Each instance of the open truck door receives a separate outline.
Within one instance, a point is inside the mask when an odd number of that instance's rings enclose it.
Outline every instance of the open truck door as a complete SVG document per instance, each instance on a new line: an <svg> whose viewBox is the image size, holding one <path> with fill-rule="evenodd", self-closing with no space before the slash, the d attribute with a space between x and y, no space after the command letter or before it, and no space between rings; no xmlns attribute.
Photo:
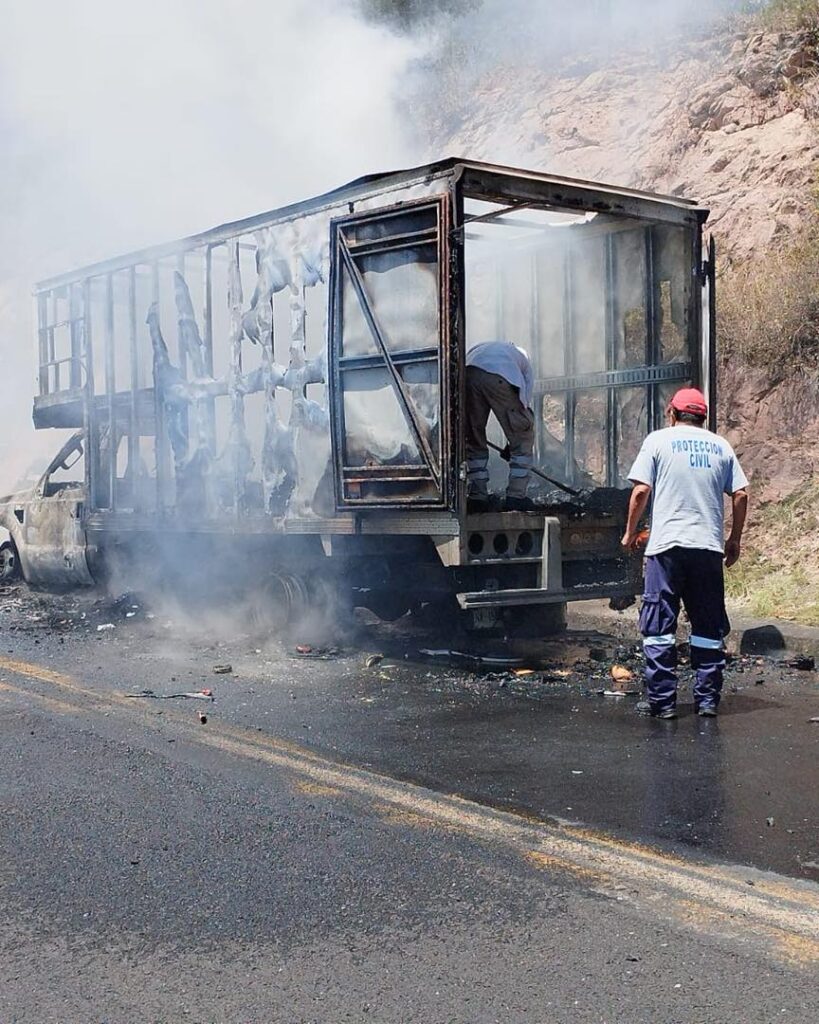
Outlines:
<svg viewBox="0 0 819 1024"><path fill-rule="evenodd" d="M448 268L448 198L444 196L338 219L332 222L329 373L336 509L414 507L453 508L455 497L449 381L449 336L445 299Z"/></svg>
<svg viewBox="0 0 819 1024"><path fill-rule="evenodd" d="M716 334L716 304L715 300L716 256L715 240L712 236L708 241L707 259L703 262L701 293L701 323L702 327L701 346L701 376L702 390L705 396L709 411L708 428L715 432L717 428L716 403L717 397Z"/></svg>

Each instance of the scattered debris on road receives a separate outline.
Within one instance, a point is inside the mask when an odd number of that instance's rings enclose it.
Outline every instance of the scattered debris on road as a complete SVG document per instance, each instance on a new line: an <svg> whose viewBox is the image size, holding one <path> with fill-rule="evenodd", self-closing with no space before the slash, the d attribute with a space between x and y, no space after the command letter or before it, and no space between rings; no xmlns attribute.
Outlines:
<svg viewBox="0 0 819 1024"><path fill-rule="evenodd" d="M378 653L368 655L365 659L364 664L366 668L372 668L380 664L384 658L383 654Z"/></svg>
<svg viewBox="0 0 819 1024"><path fill-rule="evenodd" d="M98 632L113 630L115 629L115 623L105 623L97 625L96 630Z"/></svg>
<svg viewBox="0 0 819 1024"><path fill-rule="evenodd" d="M421 656L434 659L446 659L470 665L476 668L502 668L511 669L523 666L523 659L518 657L502 657L472 654L452 649L433 649L425 648L418 651Z"/></svg>
<svg viewBox="0 0 819 1024"><path fill-rule="evenodd" d="M197 691L190 691L167 694L159 694L149 688L138 693L131 693L125 694L126 697L137 699L190 699L203 700L214 702L215 696L212 690L207 688Z"/></svg>
<svg viewBox="0 0 819 1024"><path fill-rule="evenodd" d="M295 655L290 655L298 660L310 659L321 660L332 660L339 657L342 652L336 647L332 647L314 648L309 645L297 645L295 648Z"/></svg>
<svg viewBox="0 0 819 1024"><path fill-rule="evenodd" d="M217 664L212 667L213 674L221 675L226 674L232 674L233 669L231 664Z"/></svg>
<svg viewBox="0 0 819 1024"><path fill-rule="evenodd" d="M813 656L799 655L784 663L789 668L801 671L815 671L815 659Z"/></svg>

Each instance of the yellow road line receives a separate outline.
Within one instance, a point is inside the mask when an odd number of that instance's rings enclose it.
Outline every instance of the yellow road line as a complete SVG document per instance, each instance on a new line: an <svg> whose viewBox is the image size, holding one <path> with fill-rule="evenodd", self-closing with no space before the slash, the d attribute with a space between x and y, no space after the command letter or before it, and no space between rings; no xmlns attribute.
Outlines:
<svg viewBox="0 0 819 1024"><path fill-rule="evenodd" d="M187 740L285 770L305 792L362 798L374 812L398 823L444 827L512 850L533 866L547 870L564 871L586 882L591 888L659 916L674 919L702 931L761 942L784 960L802 964L819 962L819 888L815 884L736 867L695 864L643 845L623 841L587 830L539 822L479 805L460 797L442 794L331 760L293 744L214 721L205 730L193 725L191 719L170 711L160 718L144 715L155 725L164 722L191 726ZM39 680L93 705L125 709L143 718L142 703L115 693L100 693L81 686L67 675L29 663L0 657L0 670ZM33 700L54 701L30 690L18 690ZM84 708L56 702L76 712Z"/></svg>

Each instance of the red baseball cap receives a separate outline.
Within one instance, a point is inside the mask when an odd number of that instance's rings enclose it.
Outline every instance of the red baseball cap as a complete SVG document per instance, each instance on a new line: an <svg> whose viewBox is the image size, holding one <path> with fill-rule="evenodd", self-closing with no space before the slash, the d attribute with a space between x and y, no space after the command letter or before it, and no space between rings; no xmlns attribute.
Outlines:
<svg viewBox="0 0 819 1024"><path fill-rule="evenodd" d="M707 416L707 404L704 395L698 389L692 388L685 388L677 391L671 399L671 403L672 408L679 412L687 412L699 416Z"/></svg>

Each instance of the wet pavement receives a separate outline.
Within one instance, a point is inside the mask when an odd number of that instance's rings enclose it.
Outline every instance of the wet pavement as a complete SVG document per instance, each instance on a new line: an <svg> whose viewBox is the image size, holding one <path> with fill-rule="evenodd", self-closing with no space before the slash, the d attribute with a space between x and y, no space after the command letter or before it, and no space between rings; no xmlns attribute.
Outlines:
<svg viewBox="0 0 819 1024"><path fill-rule="evenodd" d="M617 688L610 676L611 665L622 664L637 680L620 686L639 691L640 655L627 623L606 632L576 627L555 643L524 645L441 636L406 619L392 628L361 617L353 634L317 635L313 627L283 639L261 640L226 622L218 608L182 614L160 602L154 607L127 596L115 603L88 595L82 598L35 595L20 586L0 596L0 650L81 677L87 686L124 693L214 689L217 701L206 712L214 718L288 739L344 762L539 819L569 822L707 860L716 859L819 881L819 787L817 783L819 684L816 672L788 669L777 659L737 655L729 666L721 714L715 721L694 717L690 693L690 671L683 667L679 719L667 722L648 720L635 713L636 695L605 697L598 691ZM512 659L513 667L479 665L462 657L420 653L445 650L450 643L460 653ZM229 673L213 674L219 664L231 666ZM296 651L301 640L310 648L304 655Z"/></svg>

